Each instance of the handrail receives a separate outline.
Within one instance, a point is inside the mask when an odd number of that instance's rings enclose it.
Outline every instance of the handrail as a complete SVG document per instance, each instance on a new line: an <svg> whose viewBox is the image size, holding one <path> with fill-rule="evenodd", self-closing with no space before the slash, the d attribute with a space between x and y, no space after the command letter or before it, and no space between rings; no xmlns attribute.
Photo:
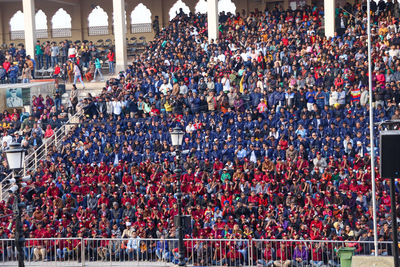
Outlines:
<svg viewBox="0 0 400 267"><path fill-rule="evenodd" d="M63 124L55 131L53 136L43 141L42 145L32 151L28 150L29 154L25 157L23 170L18 173L25 176L27 171L37 168L39 162L45 158L47 154L48 148L55 145L57 149L63 144L59 141L70 131L66 128L71 122L77 118L81 118L82 114L77 112L69 118L67 122ZM5 185L4 182L12 177L12 173L11 173L3 179L0 183L0 201L7 199L9 195L8 190L11 185L9 184Z"/></svg>
<svg viewBox="0 0 400 267"><path fill-rule="evenodd" d="M353 241L345 240L341 241L337 240L310 240L288 239L224 239L212 238L208 239L202 238L184 238L184 241L201 242L236 242L267 243L267 242L276 243L325 243L345 245L346 244L373 244L373 241ZM54 237L52 238L26 238L24 242L33 241L51 241L62 240L81 239L85 241L102 241L106 240L111 241L128 241L132 238L114 238L94 237L96 238L89 237L85 238L77 237ZM134 238L140 241L148 242L165 241L178 241L178 238ZM390 241L383 241L379 243L382 244L390 245L393 243ZM14 241L14 239L5 238L1 238L0 241Z"/></svg>

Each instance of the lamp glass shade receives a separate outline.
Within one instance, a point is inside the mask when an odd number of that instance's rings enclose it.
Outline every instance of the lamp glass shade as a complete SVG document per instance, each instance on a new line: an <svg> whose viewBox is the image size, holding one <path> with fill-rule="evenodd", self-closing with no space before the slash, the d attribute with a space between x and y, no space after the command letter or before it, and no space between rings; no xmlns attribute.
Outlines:
<svg viewBox="0 0 400 267"><path fill-rule="evenodd" d="M9 149L5 151L8 163L10 169L20 169L23 167L23 163L25 155L25 149L22 148L20 144L16 143L12 143L9 147Z"/></svg>
<svg viewBox="0 0 400 267"><path fill-rule="evenodd" d="M177 127L175 127L171 133L171 137L172 145L174 146L178 146L182 145L184 133L181 128Z"/></svg>

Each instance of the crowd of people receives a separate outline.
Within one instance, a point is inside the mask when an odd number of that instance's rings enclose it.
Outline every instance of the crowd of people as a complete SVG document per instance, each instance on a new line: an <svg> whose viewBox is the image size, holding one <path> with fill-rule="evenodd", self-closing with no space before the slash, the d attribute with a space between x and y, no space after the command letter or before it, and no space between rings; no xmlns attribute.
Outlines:
<svg viewBox="0 0 400 267"><path fill-rule="evenodd" d="M68 39L59 43L47 41L43 43L37 41L35 48L35 55L27 55L24 45L17 46L12 42L7 49L0 51L0 84L9 83L28 83L33 79L38 78L34 76L38 70L42 71L44 70L51 71L53 78L62 79L67 81L76 83L76 79L81 80L86 77L87 81L96 80L97 74L103 80L102 71L104 62L107 62L108 68L108 73L112 75L115 71L115 55L112 45L108 47L101 47L97 46L91 41L79 43L74 43Z"/></svg>
<svg viewBox="0 0 400 267"><path fill-rule="evenodd" d="M85 114L63 140L62 150L52 149L36 169L29 172L33 179L20 193L26 208L23 218L24 236L33 238L66 237L113 238L124 238L124 259L130 259L133 251L143 251L139 241L146 238L176 238L176 226L173 219L178 213L176 194L178 178L181 182L183 214L190 215L191 223L185 226L186 238L202 239L333 240L349 242L356 247L356 253L368 255L374 252L374 246L362 246L355 241L367 242L373 240L371 177L373 171L376 175L379 242L392 240L389 185L370 164L370 154L375 153L379 167L378 149L372 151L369 133L369 113L366 17L364 4L342 6L337 15L337 35L327 39L323 34L323 8L307 7L294 11L284 11L279 7L261 12L220 16L219 39L207 42L206 16L200 14L187 16L182 12L162 30L143 53L134 57L128 69L108 81L101 94L75 103L72 108ZM400 39L398 6L387 0L387 5L380 5L372 15L373 100L375 122L400 119L400 69L399 65ZM328 262L319 246L306 246L302 243L268 242L266 247L249 255L246 241L222 247L204 242L186 250L185 258L199 257L199 253L215 253L214 263L238 264L253 258L262 265L289 266L302 266L306 264L338 266L337 260ZM155 241L145 248L146 253L155 253L159 259L176 260L176 251L166 249ZM15 223L12 218L4 217L0 229L0 238L13 237ZM170 134L175 127L181 127L185 133L181 148L172 146ZM3 214L12 214L12 195L0 208ZM391 247L379 246L379 255L392 255ZM49 257L50 253L39 249L35 255L37 259ZM95 248L92 253L104 259L111 256ZM173 172L179 167L183 169L182 176ZM377 126L376 137L381 128Z"/></svg>

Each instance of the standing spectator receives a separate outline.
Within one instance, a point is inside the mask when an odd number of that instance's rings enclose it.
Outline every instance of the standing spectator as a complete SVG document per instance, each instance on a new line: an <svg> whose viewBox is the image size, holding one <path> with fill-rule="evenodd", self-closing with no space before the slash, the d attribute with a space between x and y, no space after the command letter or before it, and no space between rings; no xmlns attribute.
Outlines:
<svg viewBox="0 0 400 267"><path fill-rule="evenodd" d="M19 69L17 65L16 64L12 64L10 68L9 69L8 73L10 81L10 83L14 84L18 82L18 77Z"/></svg>
<svg viewBox="0 0 400 267"><path fill-rule="evenodd" d="M62 42L61 45L60 52L61 64L65 64L67 60L68 54L68 47L66 43L67 42Z"/></svg>
<svg viewBox="0 0 400 267"><path fill-rule="evenodd" d="M90 54L87 48L86 48L81 51L81 57L82 65L84 68L88 68L91 61L90 60Z"/></svg>
<svg viewBox="0 0 400 267"><path fill-rule="evenodd" d="M112 48L111 48L108 53L107 55L109 67L109 74L115 74L115 54Z"/></svg>
<svg viewBox="0 0 400 267"><path fill-rule="evenodd" d="M50 42L48 41L47 41L45 46L44 49L44 53L46 64L46 69L49 69L51 65L51 55L52 55Z"/></svg>
<svg viewBox="0 0 400 267"><path fill-rule="evenodd" d="M78 62L77 64L75 61L73 70L74 76L74 81L73 83L75 86L78 79L81 83L83 87L83 89L85 89L85 85L82 78L82 73L80 68L78 64Z"/></svg>
<svg viewBox="0 0 400 267"><path fill-rule="evenodd" d="M68 59L65 67L69 82L72 82L73 81L74 71L74 62L70 59Z"/></svg>
<svg viewBox="0 0 400 267"><path fill-rule="evenodd" d="M35 50L35 54L37 63L37 68L42 70L44 62L43 61L43 48L39 41L36 42Z"/></svg>
<svg viewBox="0 0 400 267"><path fill-rule="evenodd" d="M70 100L72 108L72 113L75 113L76 111L76 106L78 103L78 92L75 84L74 86L73 84L70 95Z"/></svg>
<svg viewBox="0 0 400 267"><path fill-rule="evenodd" d="M94 63L95 65L95 69L94 76L92 82L95 82L96 80L97 74L101 75L100 76L101 81L104 81L103 76L101 72L102 65L99 58L93 58Z"/></svg>
<svg viewBox="0 0 400 267"><path fill-rule="evenodd" d="M156 36L159 34L159 17L157 16L155 16L155 19L153 21L152 26Z"/></svg>
<svg viewBox="0 0 400 267"><path fill-rule="evenodd" d="M26 58L26 59L25 63L27 64L31 71L31 76L34 80L34 75L35 63L31 58L29 54Z"/></svg>
<svg viewBox="0 0 400 267"><path fill-rule="evenodd" d="M59 111L61 106L62 98L62 96L60 90L58 86L58 84L56 84L55 92L54 97L54 102L56 109L56 111Z"/></svg>
<svg viewBox="0 0 400 267"><path fill-rule="evenodd" d="M8 74L8 72L11 66L11 62L7 59L5 59L5 61L3 63L3 67Z"/></svg>
<svg viewBox="0 0 400 267"><path fill-rule="evenodd" d="M24 67L22 71L22 82L25 83L29 83L32 77L31 78L31 73L32 73L30 68L26 62L24 65Z"/></svg>
<svg viewBox="0 0 400 267"><path fill-rule="evenodd" d="M316 94L312 87L310 85L308 92L306 94L307 105L307 109L308 111L312 111L313 110L313 106L315 102L315 96Z"/></svg>
<svg viewBox="0 0 400 267"><path fill-rule="evenodd" d="M26 57L26 51L24 45L21 45L19 50L17 51L17 55L19 55L21 60L24 60Z"/></svg>
<svg viewBox="0 0 400 267"><path fill-rule="evenodd" d="M60 54L60 50L56 43L54 42L53 41L51 48L51 65L54 69L55 67L58 63L58 58Z"/></svg>
<svg viewBox="0 0 400 267"><path fill-rule="evenodd" d="M0 84L4 84L6 80L7 73L3 66L1 64L0 67Z"/></svg>
<svg viewBox="0 0 400 267"><path fill-rule="evenodd" d="M61 73L61 69L58 63L57 63L54 68L53 77L53 79L57 79L59 78Z"/></svg>
<svg viewBox="0 0 400 267"><path fill-rule="evenodd" d="M76 59L76 54L77 52L75 47L71 44L69 45L68 54L68 58L73 61L77 60Z"/></svg>

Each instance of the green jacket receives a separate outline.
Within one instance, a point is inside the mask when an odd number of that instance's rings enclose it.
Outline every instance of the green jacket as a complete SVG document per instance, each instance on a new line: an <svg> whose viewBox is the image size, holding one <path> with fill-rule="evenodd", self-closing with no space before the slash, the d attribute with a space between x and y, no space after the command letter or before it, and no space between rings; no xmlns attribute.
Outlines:
<svg viewBox="0 0 400 267"><path fill-rule="evenodd" d="M42 45L36 45L35 48L35 54L38 55L43 55L43 50L41 46Z"/></svg>
<svg viewBox="0 0 400 267"><path fill-rule="evenodd" d="M97 59L96 57L95 64L96 69L101 69L102 65L101 67L101 63L98 57Z"/></svg>

